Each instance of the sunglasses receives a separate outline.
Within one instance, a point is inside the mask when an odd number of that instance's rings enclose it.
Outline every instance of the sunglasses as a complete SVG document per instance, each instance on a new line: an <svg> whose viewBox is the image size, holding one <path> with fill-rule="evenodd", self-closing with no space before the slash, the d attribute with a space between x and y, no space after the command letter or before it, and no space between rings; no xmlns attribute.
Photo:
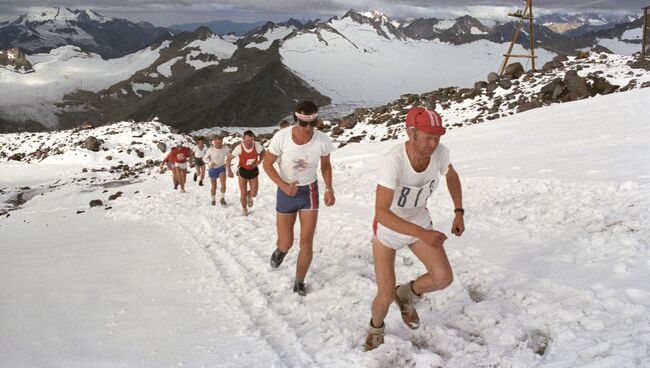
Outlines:
<svg viewBox="0 0 650 368"><path fill-rule="evenodd" d="M300 126L303 127L307 127L308 125L312 127L316 127L318 123L318 120L316 119L310 122L303 121L298 119L297 121Z"/></svg>

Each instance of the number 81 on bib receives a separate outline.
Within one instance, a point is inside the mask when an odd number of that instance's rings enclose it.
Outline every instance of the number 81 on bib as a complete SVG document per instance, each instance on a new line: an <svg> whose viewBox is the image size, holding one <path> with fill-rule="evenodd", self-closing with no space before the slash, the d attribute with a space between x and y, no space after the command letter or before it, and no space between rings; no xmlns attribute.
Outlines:
<svg viewBox="0 0 650 368"><path fill-rule="evenodd" d="M396 191L397 197L396 206L402 208L416 208L425 206L427 199L434 192L436 180L435 179L430 182L420 187L407 186L405 185L398 187Z"/></svg>

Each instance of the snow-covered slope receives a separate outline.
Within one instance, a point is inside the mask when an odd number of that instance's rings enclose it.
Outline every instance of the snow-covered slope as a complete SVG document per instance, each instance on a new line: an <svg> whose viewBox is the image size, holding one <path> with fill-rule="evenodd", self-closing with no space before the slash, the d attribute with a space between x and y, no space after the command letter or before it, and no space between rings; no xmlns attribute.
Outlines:
<svg viewBox="0 0 650 368"><path fill-rule="evenodd" d="M434 40L430 41L397 37L386 29L381 34L370 24L360 24L351 17L345 17L339 20L333 19L314 30L306 30L284 41L280 50L284 63L336 103L358 103L362 105L375 105L385 103L404 93L420 93L445 86L470 86L485 75L498 68L508 45L483 40L461 45L455 45ZM543 50L538 51L540 65L550 60L556 54ZM528 53L518 45L514 53Z"/></svg>
<svg viewBox="0 0 650 368"><path fill-rule="evenodd" d="M160 366L391 367L643 367L650 366L650 263L650 129L644 118L650 114L650 88L541 108L483 124L451 130L443 139L463 182L467 232L460 238L451 238L445 243L456 276L453 284L444 291L429 295L418 306L423 326L415 332L404 326L394 306L387 316L386 344L372 353L361 352L375 285L369 244L377 169L383 153L399 141L349 145L332 154L337 205L321 209L312 269L307 279L309 295L301 299L290 291L297 249L293 249L277 272L269 269L268 258L275 246L275 189L262 173L260 194L249 218L239 217L237 182L228 180L227 208L209 206L209 189L190 182L187 195L172 191L169 177L152 171L116 183L109 172L80 172L91 164L66 155L61 162L21 163L1 161L0 190L4 199L23 192L16 209L0 219L0 315L3 321L0 337L0 366ZM453 205L442 184L429 203L435 228L449 231ZM415 257L405 249L397 254L397 281L404 282L424 271ZM165 137L153 128L140 138L148 141ZM92 198L104 200L103 206L88 208ZM116 152L113 160L125 160L129 154ZM106 200L119 189L120 198ZM97 136L108 141L111 133Z"/></svg>
<svg viewBox="0 0 650 368"><path fill-rule="evenodd" d="M82 52L77 46L63 46L44 54L37 54L26 56L36 72L30 73L18 73L10 69L0 68L0 89L7 93L0 93L0 112L4 117L19 120L33 119L42 123L49 128L55 128L59 125L56 114L60 110L54 105L61 102L65 94L81 89L92 91L98 91L120 81L127 79L137 71L149 66L160 57L160 50L164 48L166 43L155 49L150 47L121 58L105 60L96 54Z"/></svg>

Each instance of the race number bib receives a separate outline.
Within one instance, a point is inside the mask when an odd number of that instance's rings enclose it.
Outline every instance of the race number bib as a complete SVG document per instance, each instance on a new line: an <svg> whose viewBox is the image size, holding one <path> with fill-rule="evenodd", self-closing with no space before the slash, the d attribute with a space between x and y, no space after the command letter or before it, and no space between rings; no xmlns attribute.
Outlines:
<svg viewBox="0 0 650 368"><path fill-rule="evenodd" d="M407 186L405 185L396 188L394 203L398 208L413 209L425 206L428 198L434 192L436 180L435 179L420 187Z"/></svg>
<svg viewBox="0 0 650 368"><path fill-rule="evenodd" d="M249 158L251 159L247 159L245 165L247 166L251 166L255 164L257 160L254 158Z"/></svg>

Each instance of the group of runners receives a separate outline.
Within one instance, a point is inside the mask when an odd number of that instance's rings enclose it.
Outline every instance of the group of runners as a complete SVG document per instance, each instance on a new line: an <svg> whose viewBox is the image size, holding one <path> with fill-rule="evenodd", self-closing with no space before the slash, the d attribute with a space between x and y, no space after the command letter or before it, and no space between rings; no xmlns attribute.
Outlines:
<svg viewBox="0 0 650 368"><path fill-rule="evenodd" d="M194 167L196 171L193 175L193 180L202 186L205 179L206 167L210 185L211 206L216 206L216 196L217 188L220 187L220 205L226 206L225 196L226 190L226 175L232 179L235 175L231 168L233 158L239 158L239 164L237 172L240 191L240 200L243 215L248 216L249 208L253 206L258 189L259 164L264 160L265 150L263 146L254 140L254 133L249 130L243 133L242 141L230 152L228 147L223 144L223 137L216 135L211 140L212 146L208 148L204 138L198 138L195 147L191 149L185 146L183 142L178 142L165 157L160 166L161 171L166 166L172 170L172 178L174 189L180 188L180 192L185 193L186 178L190 167Z"/></svg>
<svg viewBox="0 0 650 368"><path fill-rule="evenodd" d="M384 320L392 303L396 304L407 327L415 330L420 326L416 305L425 294L446 288L453 281L453 274L444 246L447 237L443 231L433 229L426 202L444 176L454 208L450 233L459 237L465 231L461 181L451 163L448 148L439 142L446 131L441 118L434 110L414 106L407 112L405 124L408 140L393 147L381 158L376 189L375 214L372 229L372 249L377 288L377 293L372 303L369 323L364 349L369 352L384 343ZM296 220L300 221L299 246L293 291L302 296L307 294L305 279L313 258L313 244L318 216L319 203L318 168L320 169L324 185L323 201L326 206L332 206L336 203L330 157L335 148L327 135L316 129L318 122L318 107L310 100L297 103L293 117L295 124L277 132L270 141L267 150L254 140L253 132L246 132L241 143L230 153L220 137L213 139L213 146L202 154L204 147L200 140L194 150L195 166L201 160L209 165L208 174L211 181L212 204L215 205L216 179L221 181L221 204L225 205L226 172L232 178L231 164L234 158L239 157L238 175L241 192L240 200L245 215L252 204L258 188L259 163L276 187L276 220L277 232L276 249L271 253L270 264L273 269L278 268L294 244L294 227ZM413 280L397 285L395 273L396 251L407 246L424 265L426 272ZM191 152L180 144L175 153L185 157ZM184 180L179 176L174 183L184 191ZM200 178L201 186L205 172L198 169L194 179ZM164 163L172 160L168 155Z"/></svg>

